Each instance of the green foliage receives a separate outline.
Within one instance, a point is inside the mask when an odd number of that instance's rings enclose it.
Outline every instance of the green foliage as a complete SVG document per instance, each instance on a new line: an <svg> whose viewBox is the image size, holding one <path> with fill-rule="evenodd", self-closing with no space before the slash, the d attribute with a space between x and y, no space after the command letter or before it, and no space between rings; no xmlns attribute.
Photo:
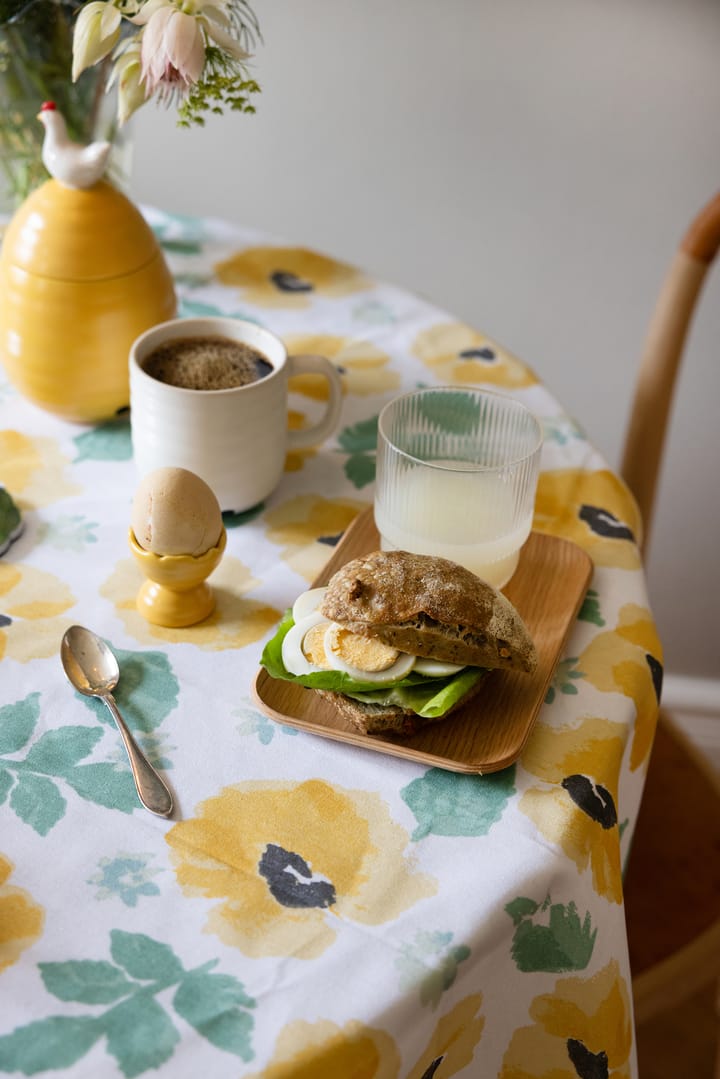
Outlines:
<svg viewBox="0 0 720 1079"><path fill-rule="evenodd" d="M570 657L557 664L552 683L548 689L545 699L546 704L552 704L558 692L564 695L577 695L578 689L574 683L584 677L584 673L577 667L578 657Z"/></svg>
<svg viewBox="0 0 720 1079"><path fill-rule="evenodd" d="M504 907L516 927L513 937L512 956L519 970L526 972L547 972L558 973L585 969L590 962L598 930L592 928L589 911L581 922L575 903L553 904L549 895L541 904L527 897L520 896Z"/></svg>
<svg viewBox="0 0 720 1079"><path fill-rule="evenodd" d="M578 615L578 620L589 622L601 627L606 624L601 611L598 591L589 588Z"/></svg>
<svg viewBox="0 0 720 1079"><path fill-rule="evenodd" d="M100 66L92 73L86 73L74 84L71 79L73 26L79 2L64 0L0 0L0 98L2 105L0 116L0 166L7 189L18 205L47 175L41 157L44 128L35 117L43 100L54 100L65 118L71 138L85 143L95 137L98 117L97 110L103 95L95 92L104 81L104 71Z"/></svg>
<svg viewBox="0 0 720 1079"><path fill-rule="evenodd" d="M350 455L345 462L344 470L347 477L358 490L374 482L376 473L375 455L377 442L378 414L341 430L338 438L338 442L341 448Z"/></svg>
<svg viewBox="0 0 720 1079"><path fill-rule="evenodd" d="M411 838L416 841L430 834L456 836L478 836L487 834L492 825L500 820L509 799L515 791L515 766L486 776L457 774L441 769L430 769L421 777L413 781L400 791L401 796L418 820L418 826Z"/></svg>
<svg viewBox="0 0 720 1079"><path fill-rule="evenodd" d="M102 720L103 726L65 726L44 731L32 742L40 715L40 698L37 692L24 699L0 708L0 805L9 801L10 808L39 835L45 836L65 814L67 803L62 788L68 788L87 801L130 814L140 806L129 766L123 754L120 765L107 761L84 763L102 737L106 725L114 726L102 703L78 695L78 700L91 707ZM131 693L132 707L122 705L128 724L138 729L140 722L157 727L177 703L178 684L164 653L150 652L139 654L118 650L126 686ZM24 750L26 755L18 759L17 754Z"/></svg>
<svg viewBox="0 0 720 1079"><path fill-rule="evenodd" d="M245 113L255 113L255 108L251 101L251 95L260 92L260 86L254 79L246 78L244 65L215 46L207 45L206 50L206 63L201 79L191 87L178 108L178 126L187 128L193 125L204 126L206 113L221 115L227 110Z"/></svg>
<svg viewBox="0 0 720 1079"><path fill-rule="evenodd" d="M450 947L453 937L452 933L419 931L416 935L412 944L401 944L395 965L401 972L401 984L404 989L417 987L422 1004L437 1007L443 994L455 981L459 964L470 956L470 948L464 945Z"/></svg>
<svg viewBox="0 0 720 1079"><path fill-rule="evenodd" d="M116 930L111 933L111 962L106 960L75 960L38 964L45 989L59 1000L77 1005L111 1005L103 1012L89 1016L54 1016L19 1028L0 1038L0 1070L32 1075L40 1071L70 1067L78 1062L102 1037L125 1077L137 1076L168 1061L181 1038L166 1008L156 999L159 993L176 986L172 1002L175 1013L215 1046L248 1062L254 1058L251 1040L254 1023L250 1012L256 1002L246 994L243 985L230 975L211 973L216 959L188 972L170 947L145 935Z"/></svg>
<svg viewBox="0 0 720 1079"><path fill-rule="evenodd" d="M376 448L378 428L378 414L341 430L338 439L338 443L344 451L351 453L374 452Z"/></svg>
<svg viewBox="0 0 720 1079"><path fill-rule="evenodd" d="M131 432L129 418L125 415L95 426L73 438L78 452L74 464L86 460L123 461L131 459L132 455Z"/></svg>

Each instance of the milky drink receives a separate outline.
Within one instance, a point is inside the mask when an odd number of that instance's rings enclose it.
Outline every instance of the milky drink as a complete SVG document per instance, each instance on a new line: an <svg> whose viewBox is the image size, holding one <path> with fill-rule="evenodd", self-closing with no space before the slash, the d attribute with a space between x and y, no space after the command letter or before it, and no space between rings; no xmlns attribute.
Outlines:
<svg viewBox="0 0 720 1079"><path fill-rule="evenodd" d="M532 509L521 517L517 516L512 485L499 473L478 471L475 465L454 461L434 461L433 467L409 468L388 498L378 497L375 506L375 518L383 549L402 549L417 553L441 556L461 564L497 588L508 582L518 564L520 548L529 536L532 523Z"/></svg>

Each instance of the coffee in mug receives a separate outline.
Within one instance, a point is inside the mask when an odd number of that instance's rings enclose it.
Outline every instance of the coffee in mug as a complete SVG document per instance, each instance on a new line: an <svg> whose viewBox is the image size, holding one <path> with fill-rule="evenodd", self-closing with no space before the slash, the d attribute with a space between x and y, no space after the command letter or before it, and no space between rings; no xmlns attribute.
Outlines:
<svg viewBox="0 0 720 1079"><path fill-rule="evenodd" d="M202 391L233 388L250 384L270 374L273 370L272 365L265 355L245 342L218 335L181 338L161 344L146 359L143 364L144 370L152 377L169 385Z"/></svg>
<svg viewBox="0 0 720 1079"><path fill-rule="evenodd" d="M130 413L133 454L140 477L160 467L182 467L198 475L212 488L223 511L241 512L263 502L281 481L287 451L319 444L334 432L340 419L342 388L340 374L327 358L315 355L289 356L281 339L253 322L221 316L169 320L150 329L135 340L130 351ZM288 380L299 373L319 373L328 380L329 394L323 414L315 425L290 431L288 421Z"/></svg>

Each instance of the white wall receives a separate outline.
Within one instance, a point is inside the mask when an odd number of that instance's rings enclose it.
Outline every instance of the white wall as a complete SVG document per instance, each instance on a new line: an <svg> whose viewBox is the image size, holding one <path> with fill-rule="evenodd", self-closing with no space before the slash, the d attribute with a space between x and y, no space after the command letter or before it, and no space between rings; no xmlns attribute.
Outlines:
<svg viewBox="0 0 720 1079"><path fill-rule="evenodd" d="M480 328L528 361L611 462L617 467L635 370L648 320L667 264L689 220L720 185L720 3L713 0L470 0L255 0L264 36L254 67L263 88L256 117L226 116L197 131L177 130L172 115L148 106L135 119L134 195L138 200L178 211L227 217L343 258L423 295ZM694 326L674 416L649 569L654 609L665 644L667 666L673 673L720 678L718 538L720 534L720 362L720 281L714 271Z"/></svg>

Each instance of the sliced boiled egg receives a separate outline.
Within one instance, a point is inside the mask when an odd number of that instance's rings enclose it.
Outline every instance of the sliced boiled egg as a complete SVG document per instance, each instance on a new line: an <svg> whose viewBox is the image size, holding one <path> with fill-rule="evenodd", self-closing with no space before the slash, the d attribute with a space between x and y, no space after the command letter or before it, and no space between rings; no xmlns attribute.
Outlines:
<svg viewBox="0 0 720 1079"><path fill-rule="evenodd" d="M324 647L327 660L334 669L345 672L359 681L387 684L401 679L414 667L415 657L387 645L381 641L356 634L334 623L330 623L324 638Z"/></svg>
<svg viewBox="0 0 720 1079"><path fill-rule="evenodd" d="M293 625L283 639L281 653L284 666L289 673L299 676L330 669L330 664L327 660L322 645L326 631L330 624L317 610ZM317 638L316 627L321 627L320 648L312 641ZM305 642L308 638L311 646L307 654Z"/></svg>
<svg viewBox="0 0 720 1079"><path fill-rule="evenodd" d="M293 620L296 624L300 622L309 615L317 611L327 590L325 587L319 587L302 592L296 599L292 608L292 614Z"/></svg>
<svg viewBox="0 0 720 1079"><path fill-rule="evenodd" d="M443 677L452 675L462 670L464 665L453 664L448 662L418 657L413 668L416 672L429 677Z"/></svg>

